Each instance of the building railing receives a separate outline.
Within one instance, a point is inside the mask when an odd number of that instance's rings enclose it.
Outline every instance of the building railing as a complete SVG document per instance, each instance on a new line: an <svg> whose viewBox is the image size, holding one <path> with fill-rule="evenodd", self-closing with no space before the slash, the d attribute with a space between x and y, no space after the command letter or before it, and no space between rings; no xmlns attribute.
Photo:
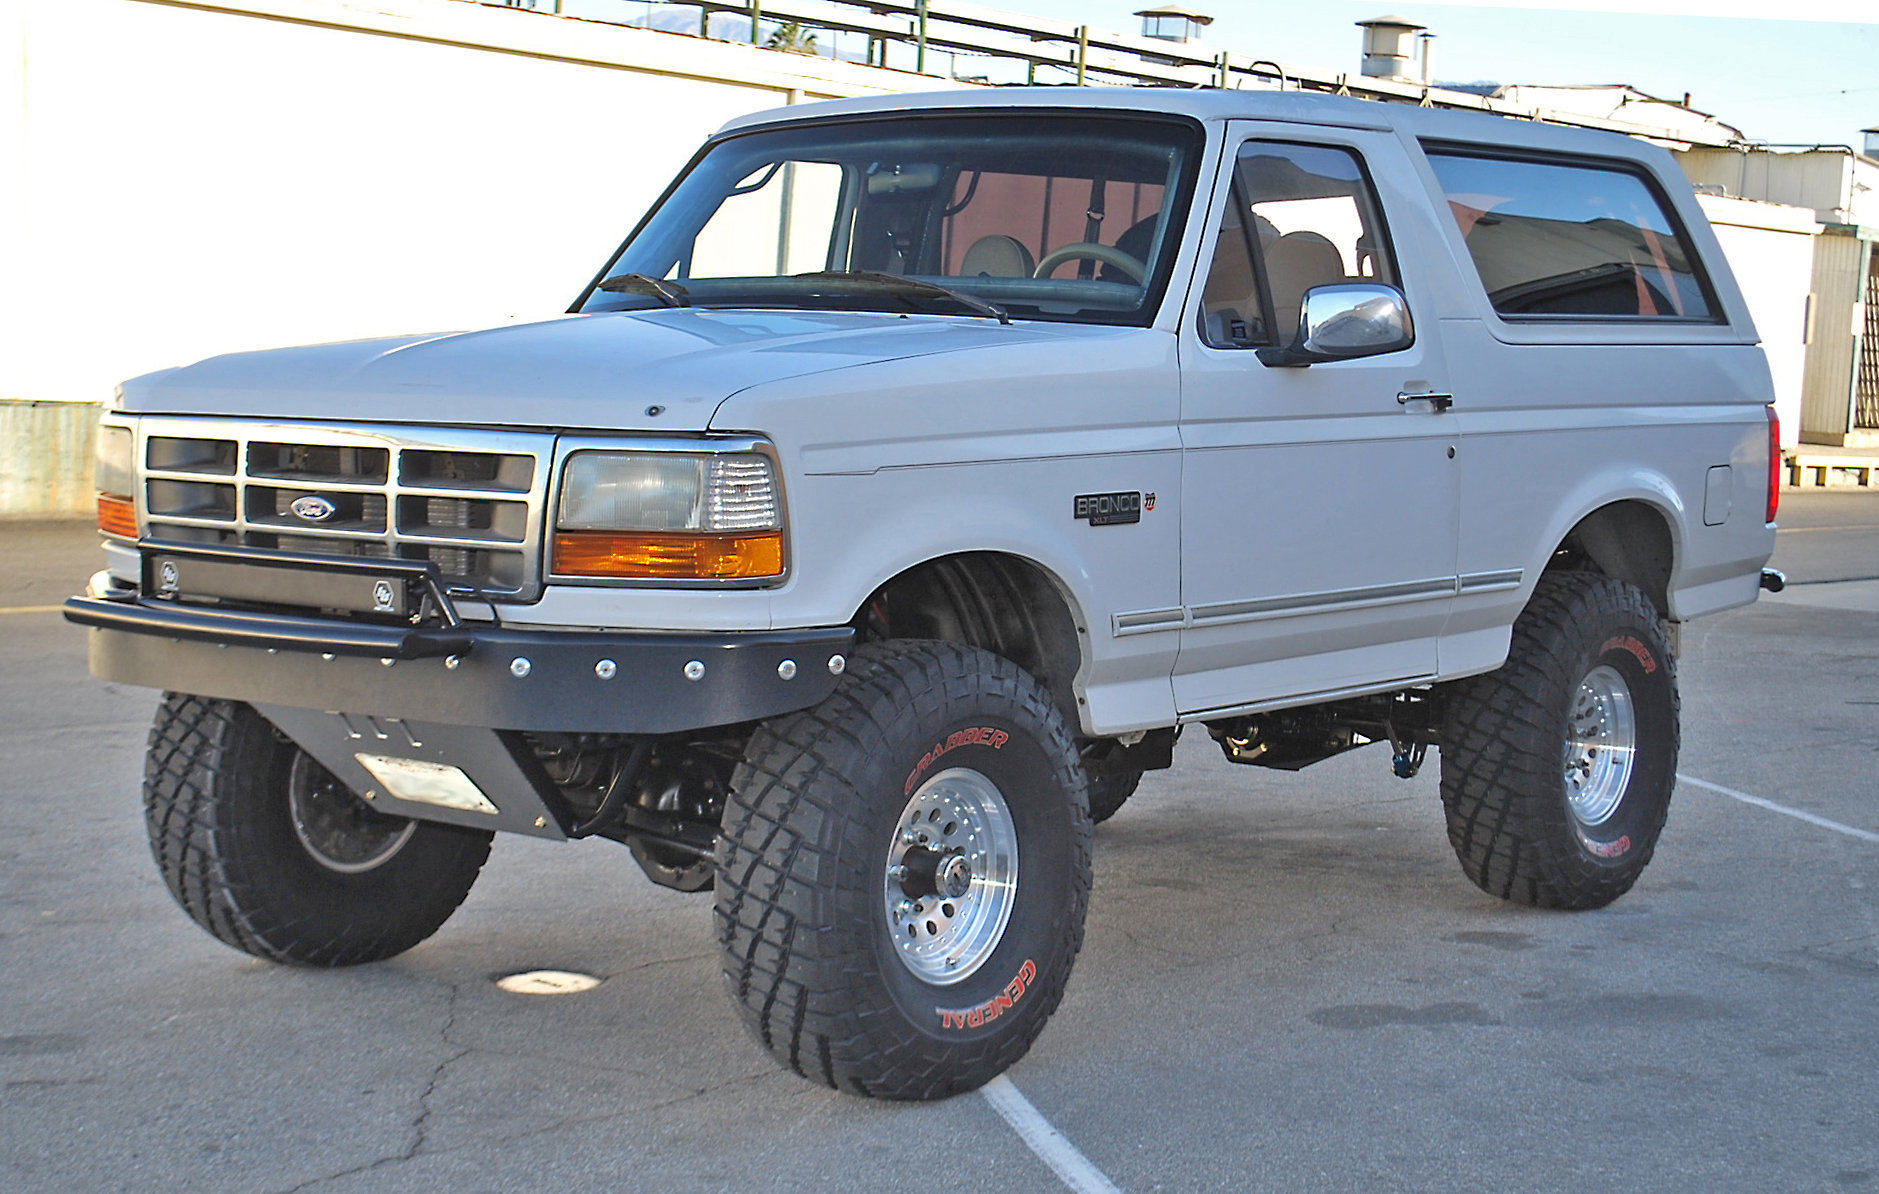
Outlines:
<svg viewBox="0 0 1879 1194"><path fill-rule="evenodd" d="M918 73L932 73L940 54L969 56L1022 64L1022 77L1008 82L1302 90L1432 107L1484 111L1507 116L1607 130L1679 146L1736 144L1734 130L1657 127L1648 124L1555 110L1423 83L1282 63L1187 42L1139 36L957 0L615 0L620 23L678 31L652 14L697 9L698 23L682 22L704 36L801 51L810 34L822 31L866 37L867 51L858 61L887 68L889 46L900 47L896 56ZM605 0L479 0L486 2L600 19ZM944 72L963 82L993 82L990 78L960 75L951 61ZM795 38L777 37L787 27Z"/></svg>

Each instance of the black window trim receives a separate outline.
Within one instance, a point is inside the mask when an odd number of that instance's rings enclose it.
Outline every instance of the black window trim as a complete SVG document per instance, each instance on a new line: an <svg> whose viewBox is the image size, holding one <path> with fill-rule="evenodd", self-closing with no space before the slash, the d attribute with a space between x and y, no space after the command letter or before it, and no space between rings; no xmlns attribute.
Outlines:
<svg viewBox="0 0 1879 1194"><path fill-rule="evenodd" d="M1459 157L1529 163L1627 174L1637 179L1656 202L1692 264L1693 275L1711 314L1705 317L1669 315L1505 314L1495 307L1475 265L1475 280L1493 315L1505 323L1522 325L1593 324L1646 327L1673 325L1698 327L1727 326L1731 322L1711 281L1707 264L1679 213L1654 173L1641 163L1627 159L1424 137L1418 143L1425 157ZM1451 210L1447 226L1460 231Z"/></svg>

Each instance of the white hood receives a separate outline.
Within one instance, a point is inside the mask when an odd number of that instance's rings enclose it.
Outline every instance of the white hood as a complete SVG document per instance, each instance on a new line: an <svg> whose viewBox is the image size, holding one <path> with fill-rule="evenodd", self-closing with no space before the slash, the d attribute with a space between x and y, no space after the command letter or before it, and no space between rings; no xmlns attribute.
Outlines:
<svg viewBox="0 0 1879 1194"><path fill-rule="evenodd" d="M439 423L668 432L702 432L722 400L753 385L874 362L1061 338L1068 329L1036 324L1003 326L989 319L848 312L660 310L576 316L472 332L356 341L219 356L185 367L152 373L124 384L123 408L130 413L237 416L353 422Z"/></svg>

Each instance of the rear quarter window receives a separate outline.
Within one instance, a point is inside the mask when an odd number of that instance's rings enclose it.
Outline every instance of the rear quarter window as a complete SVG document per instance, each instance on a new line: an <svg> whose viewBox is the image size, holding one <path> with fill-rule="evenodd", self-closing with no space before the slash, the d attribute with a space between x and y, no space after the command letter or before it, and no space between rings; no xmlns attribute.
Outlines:
<svg viewBox="0 0 1879 1194"><path fill-rule="evenodd" d="M1622 166L1481 156L1430 148L1427 155L1495 311L1506 318L1642 319L1717 322L1716 308L1695 254L1656 187L1646 177Z"/></svg>

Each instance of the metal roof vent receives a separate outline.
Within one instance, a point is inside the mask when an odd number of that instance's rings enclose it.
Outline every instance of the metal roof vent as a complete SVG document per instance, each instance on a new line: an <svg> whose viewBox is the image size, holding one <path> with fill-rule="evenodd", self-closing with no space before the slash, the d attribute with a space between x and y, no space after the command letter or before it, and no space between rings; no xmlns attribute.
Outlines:
<svg viewBox="0 0 1879 1194"><path fill-rule="evenodd" d="M1213 23L1214 17L1174 5L1165 5L1136 12L1143 20L1142 33L1144 37L1180 43L1199 41L1202 28Z"/></svg>
<svg viewBox="0 0 1879 1194"><path fill-rule="evenodd" d="M1416 77L1412 69L1416 36L1427 27L1402 17L1390 15L1355 23L1364 30L1364 52L1361 73L1366 76L1408 81Z"/></svg>

